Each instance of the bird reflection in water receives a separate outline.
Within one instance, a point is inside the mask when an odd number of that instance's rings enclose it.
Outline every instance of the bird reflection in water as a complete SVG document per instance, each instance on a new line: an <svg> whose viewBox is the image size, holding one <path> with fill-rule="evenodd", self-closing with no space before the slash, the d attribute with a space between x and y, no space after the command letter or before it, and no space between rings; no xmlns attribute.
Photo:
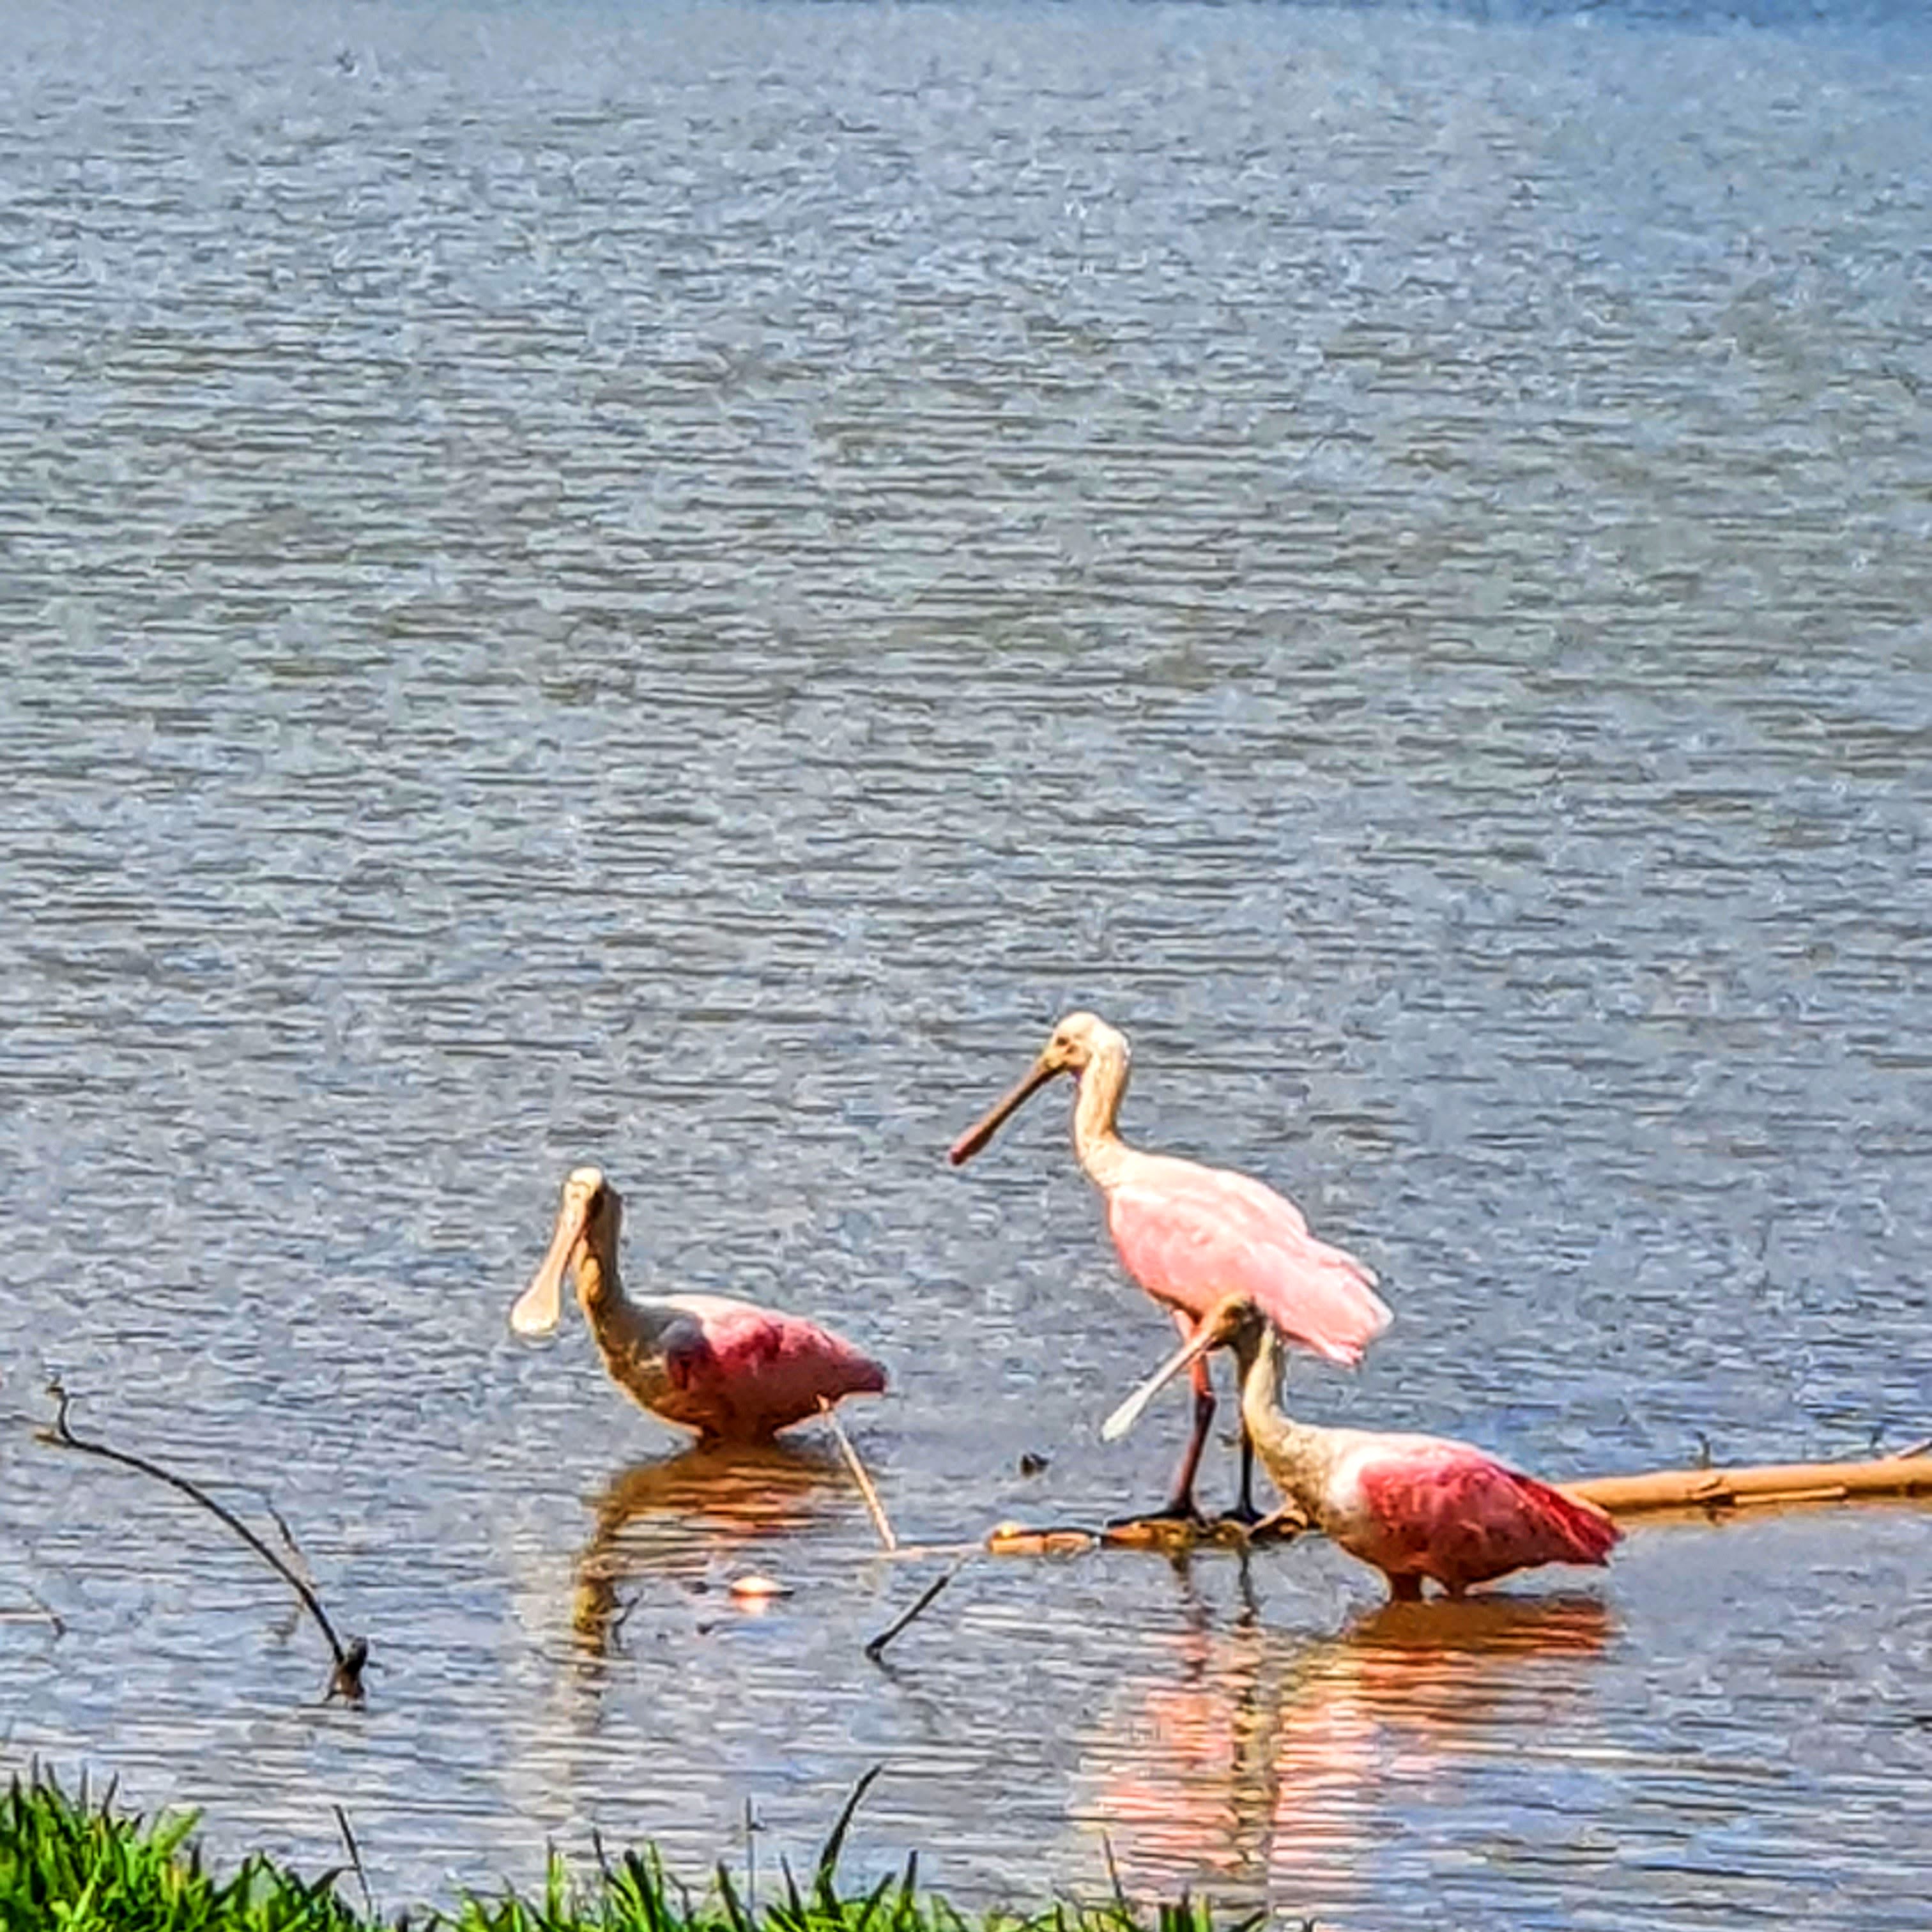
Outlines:
<svg viewBox="0 0 1932 1932"><path fill-rule="evenodd" d="M804 1530L832 1510L850 1508L849 1486L836 1451L828 1445L764 1444L702 1447L630 1466L616 1474L595 1500L593 1533L578 1560L572 1627L580 1649L595 1658L606 1655L635 1595L626 1587L662 1583L694 1592L722 1582L719 1559L736 1556L731 1569L748 1568L748 1550Z"/></svg>
<svg viewBox="0 0 1932 1932"><path fill-rule="evenodd" d="M1460 1602L1385 1604L1328 1640L1262 1624L1245 1563L1232 1623L1221 1626L1188 1582L1187 1628L1172 1640L1172 1676L1116 1711L1084 1752L1094 1782L1082 1821L1102 1829L1124 1880L1148 1892L1214 1880L1233 1892L1342 1922L1366 1894L1361 1867L1388 1828L1378 1815L1390 1781L1420 1783L1471 1757L1513 1754L1564 1724L1615 1628L1604 1604L1590 1596L1477 1596Z"/></svg>

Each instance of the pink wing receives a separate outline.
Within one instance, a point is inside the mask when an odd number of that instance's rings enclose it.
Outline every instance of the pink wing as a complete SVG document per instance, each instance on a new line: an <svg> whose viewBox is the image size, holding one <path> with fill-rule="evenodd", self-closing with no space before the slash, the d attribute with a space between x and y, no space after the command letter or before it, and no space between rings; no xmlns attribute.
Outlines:
<svg viewBox="0 0 1932 1932"><path fill-rule="evenodd" d="M728 1305L682 1332L666 1349L666 1368L685 1403L710 1433L742 1439L762 1437L817 1413L820 1399L834 1403L848 1394L883 1391L886 1378L881 1366L838 1334L803 1318L746 1306Z"/></svg>
<svg viewBox="0 0 1932 1932"><path fill-rule="evenodd" d="M1250 1177L1164 1156L1137 1154L1108 1196L1108 1226L1124 1264L1136 1280L1154 1297L1198 1318L1227 1294L1251 1296L1288 1339L1330 1360L1352 1366L1392 1318L1373 1288L1374 1274L1352 1254L1315 1238L1294 1204Z"/></svg>
<svg viewBox="0 0 1932 1932"><path fill-rule="evenodd" d="M1354 1551L1387 1570L1423 1573L1459 1586L1551 1562L1602 1564L1621 1534L1606 1514L1508 1468L1468 1444L1423 1438L1366 1451L1355 1473L1372 1528L1375 1546Z"/></svg>

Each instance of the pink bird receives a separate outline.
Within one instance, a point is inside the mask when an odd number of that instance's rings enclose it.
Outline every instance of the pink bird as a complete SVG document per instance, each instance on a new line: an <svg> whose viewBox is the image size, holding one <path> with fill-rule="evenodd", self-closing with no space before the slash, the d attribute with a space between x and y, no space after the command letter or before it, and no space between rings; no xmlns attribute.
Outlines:
<svg viewBox="0 0 1932 1932"><path fill-rule="evenodd" d="M1292 1342L1334 1362L1352 1366L1391 1319L1370 1269L1351 1254L1313 1238L1299 1209L1262 1184L1245 1175L1132 1148L1118 1138L1114 1122L1130 1075L1130 1046L1125 1036L1092 1014L1078 1011L1062 1019L1028 1073L951 1147L949 1159L957 1166L984 1148L1002 1123L1040 1087L1062 1071L1076 1078L1074 1143L1081 1166L1105 1197L1108 1228L1126 1270L1172 1314L1184 1339L1224 1296L1247 1295ZM1162 1516L1194 1520L1193 1483L1216 1405L1204 1351L1190 1358L1195 1395L1194 1430ZM1252 1498L1252 1450L1244 1433L1239 1518L1251 1522L1258 1517Z"/></svg>
<svg viewBox="0 0 1932 1932"><path fill-rule="evenodd" d="M623 1291L616 1268L622 1200L597 1168L579 1167L566 1178L550 1249L509 1317L516 1333L530 1337L550 1333L560 1320L561 1283L566 1270L574 1274L578 1298L610 1376L647 1411L697 1432L700 1442L761 1441L850 1394L882 1392L886 1384L884 1370L842 1336L810 1321L718 1294L684 1294L633 1300Z"/></svg>
<svg viewBox="0 0 1932 1932"><path fill-rule="evenodd" d="M1273 1327L1251 1299L1234 1295L1207 1316L1190 1340L1108 1418L1101 1432L1110 1441L1125 1432L1159 1388L1216 1346L1232 1346L1240 1363L1243 1420L1270 1475L1292 1508L1348 1552L1384 1573L1394 1600L1419 1600L1424 1577L1434 1578L1451 1596L1514 1571L1556 1562L1603 1565L1621 1532L1603 1509L1510 1469L1467 1442L1424 1435L1322 1427L1295 1423L1279 1406L1282 1360Z"/></svg>

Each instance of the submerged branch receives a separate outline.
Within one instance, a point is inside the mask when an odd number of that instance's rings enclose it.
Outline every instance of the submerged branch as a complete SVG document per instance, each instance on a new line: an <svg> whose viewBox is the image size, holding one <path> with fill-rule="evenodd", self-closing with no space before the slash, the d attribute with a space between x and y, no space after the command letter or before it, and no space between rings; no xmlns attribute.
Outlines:
<svg viewBox="0 0 1932 1932"><path fill-rule="evenodd" d="M360 1702L364 1695L362 1676L369 1657L367 1638L352 1635L345 1643L338 1636L313 1586L244 1521L194 1482L148 1459L74 1434L68 1421L71 1399L57 1378L48 1387L58 1406L52 1424L37 1431L37 1439L52 1446L74 1449L150 1476L190 1498L221 1521L289 1585L313 1618L330 1647L334 1661L326 1695L330 1698L340 1695L350 1702Z"/></svg>
<svg viewBox="0 0 1932 1932"><path fill-rule="evenodd" d="M883 1631L874 1636L864 1646L864 1653L869 1661L878 1662L886 1646L922 1613L956 1577L970 1559L970 1556L960 1558L952 1567L934 1580L910 1608Z"/></svg>

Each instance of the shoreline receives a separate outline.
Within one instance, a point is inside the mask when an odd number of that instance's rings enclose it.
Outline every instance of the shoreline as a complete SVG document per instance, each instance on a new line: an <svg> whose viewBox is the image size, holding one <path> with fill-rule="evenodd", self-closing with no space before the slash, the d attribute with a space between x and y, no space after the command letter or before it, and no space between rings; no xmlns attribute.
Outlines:
<svg viewBox="0 0 1932 1932"><path fill-rule="evenodd" d="M74 1932L1253 1932L1270 1915L1254 1911L1217 1919L1213 1906L1188 1894L1142 1906L1119 1892L1112 1900L963 1911L919 1886L916 1851L902 1871L862 1892L842 1892L836 1867L847 1833L873 1773L856 1786L806 1880L782 1868L772 1898L747 1898L722 1859L702 1897L669 1872L653 1844L604 1853L593 1873L572 1872L554 1852L540 1899L506 1888L494 1896L465 1893L452 1904L382 1908L370 1894L352 1834L340 1812L346 1862L308 1878L262 1853L248 1853L225 1876L212 1870L197 1834L199 1814L118 1812L112 1782L96 1797L84 1776L76 1793L39 1768L14 1778L0 1805L0 1928L64 1924Z"/></svg>

